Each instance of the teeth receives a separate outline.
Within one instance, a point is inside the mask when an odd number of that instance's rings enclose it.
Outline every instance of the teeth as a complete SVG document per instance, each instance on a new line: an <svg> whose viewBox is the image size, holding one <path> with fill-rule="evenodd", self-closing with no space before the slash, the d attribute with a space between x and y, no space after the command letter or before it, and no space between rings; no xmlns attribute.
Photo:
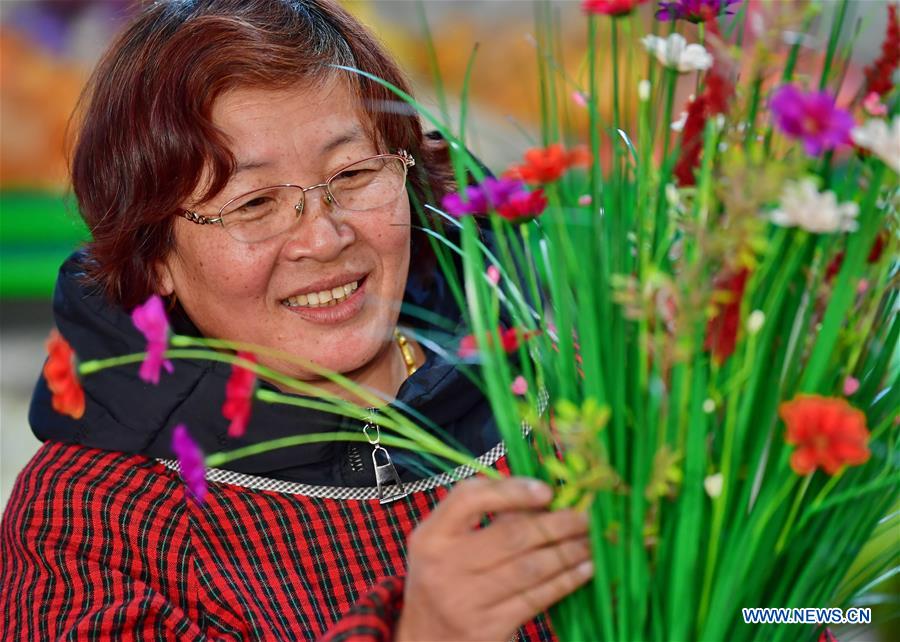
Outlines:
<svg viewBox="0 0 900 642"><path fill-rule="evenodd" d="M330 290L298 295L287 299L283 301L283 305L290 307L331 307L341 302L350 294L358 288L358 281L353 282L336 287Z"/></svg>

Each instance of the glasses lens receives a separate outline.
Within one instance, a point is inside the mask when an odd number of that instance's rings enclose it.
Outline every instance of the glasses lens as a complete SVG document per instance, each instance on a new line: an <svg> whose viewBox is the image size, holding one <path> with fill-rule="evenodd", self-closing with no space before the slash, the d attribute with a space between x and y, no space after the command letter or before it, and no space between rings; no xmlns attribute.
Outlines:
<svg viewBox="0 0 900 642"><path fill-rule="evenodd" d="M374 209L394 203L405 189L406 165L402 160L396 157L365 159L345 168L330 180L329 188L339 207L343 209L360 211Z"/></svg>
<svg viewBox="0 0 900 642"><path fill-rule="evenodd" d="M295 208L303 199L302 189L295 187L272 187L246 194L227 204L223 210L222 219L223 226L237 240L250 243L265 240L277 235L291 227L298 217L298 212Z"/></svg>

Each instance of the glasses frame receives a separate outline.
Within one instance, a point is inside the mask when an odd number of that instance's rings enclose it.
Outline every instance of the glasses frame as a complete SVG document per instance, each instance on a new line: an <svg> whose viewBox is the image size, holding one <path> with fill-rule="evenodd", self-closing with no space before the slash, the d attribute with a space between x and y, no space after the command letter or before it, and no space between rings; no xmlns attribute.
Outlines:
<svg viewBox="0 0 900 642"><path fill-rule="evenodd" d="M338 203L330 189L330 184L339 174L355 164L380 158L398 158L404 163L404 185L408 174L408 168L415 166L415 159L405 149L398 149L396 153L379 154L363 158L347 164L338 169L324 182L307 187L289 183L272 185L252 190L234 197L221 206L216 216L210 217L191 210L183 210L179 215L192 223L200 225L217 224L224 228L224 211L229 205L254 193L261 192L275 188L291 187L301 189L300 199L294 207L298 219L302 215L306 200L306 193L319 188L325 188L326 194L325 199L328 204ZM352 210L356 211L368 211L366 210Z"/></svg>

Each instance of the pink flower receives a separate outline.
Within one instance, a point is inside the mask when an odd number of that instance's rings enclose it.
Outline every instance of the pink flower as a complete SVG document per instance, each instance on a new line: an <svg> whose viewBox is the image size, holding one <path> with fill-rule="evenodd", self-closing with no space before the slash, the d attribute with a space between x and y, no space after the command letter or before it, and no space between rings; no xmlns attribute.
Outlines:
<svg viewBox="0 0 900 642"><path fill-rule="evenodd" d="M179 424L174 428L172 436L171 447L179 462L180 474L186 485L190 496L198 503L203 503L208 488L205 476L205 465L203 452L190 435L187 428L184 424Z"/></svg>
<svg viewBox="0 0 900 642"><path fill-rule="evenodd" d="M523 396L527 393L528 387L526 379L522 375L518 375L514 380L511 385L511 390L515 395L519 396Z"/></svg>
<svg viewBox="0 0 900 642"><path fill-rule="evenodd" d="M592 196L589 194L584 194L579 197L577 202L581 206L590 206L592 203Z"/></svg>
<svg viewBox="0 0 900 642"><path fill-rule="evenodd" d="M523 222L539 216L546 207L547 201L540 189L529 192L521 180L510 178L497 179L488 177L480 185L467 187L465 199L455 192L446 196L442 199L442 208L453 217L486 215L493 210L503 217L513 222Z"/></svg>
<svg viewBox="0 0 900 642"><path fill-rule="evenodd" d="M237 364L233 364L231 375L226 385L226 399L222 408L222 412L225 418L231 421L228 430L228 436L234 438L243 436L250 416L252 401L256 380L256 376L254 372ZM257 357L252 353L238 351L237 357L257 364Z"/></svg>
<svg viewBox="0 0 900 642"><path fill-rule="evenodd" d="M162 300L158 295L154 294L142 305L136 307L132 313L132 320L135 326L144 336L147 341L147 354L139 370L139 375L142 380L148 383L158 384L160 379L160 369L165 368L167 372L172 373L174 368L171 361L162 359L167 346L169 327Z"/></svg>
<svg viewBox="0 0 900 642"><path fill-rule="evenodd" d="M659 8L654 17L661 21L673 21L681 19L696 23L701 23L714 20L721 14L728 15L733 13L729 7L740 2L742 0L674 0L659 3Z"/></svg>
<svg viewBox="0 0 900 642"><path fill-rule="evenodd" d="M834 98L828 93L823 91L804 92L794 85L783 85L776 90L769 103L776 125L789 138L802 140L806 153L813 157L850 142L850 133L855 124L852 115L847 111L836 107Z"/></svg>
<svg viewBox="0 0 900 642"><path fill-rule="evenodd" d="M851 376L845 378L843 385L843 392L844 396L851 396L859 390L860 384L859 380Z"/></svg>
<svg viewBox="0 0 900 642"><path fill-rule="evenodd" d="M497 285L499 283L501 276L499 271L497 267L492 265L487 268L486 274L488 279L493 285Z"/></svg>
<svg viewBox="0 0 900 642"><path fill-rule="evenodd" d="M511 353L517 350L522 342L526 341L539 334L539 331L523 331L516 328L503 329L498 327L502 348L507 353ZM477 343L474 335L467 335L461 339L457 353L459 357L464 359L476 356L478 354L477 347ZM492 335L488 335L488 341L492 341Z"/></svg>
<svg viewBox="0 0 900 642"><path fill-rule="evenodd" d="M587 98L584 93L580 91L574 90L571 94L571 98L574 103L580 107L584 108L588 106Z"/></svg>
<svg viewBox="0 0 900 642"><path fill-rule="evenodd" d="M546 209L548 202L541 188L531 192L522 190L511 194L505 203L497 207L497 211L500 216L511 222L516 223L526 222L537 217Z"/></svg>
<svg viewBox="0 0 900 642"><path fill-rule="evenodd" d="M881 100L880 96L877 92L873 91L867 95L863 101L863 108L868 115L875 117L882 117L886 116L888 112L888 108Z"/></svg>
<svg viewBox="0 0 900 642"><path fill-rule="evenodd" d="M583 0L582 4L582 8L585 13L590 14L604 15L616 17L628 15L640 4L644 3L648 0Z"/></svg>

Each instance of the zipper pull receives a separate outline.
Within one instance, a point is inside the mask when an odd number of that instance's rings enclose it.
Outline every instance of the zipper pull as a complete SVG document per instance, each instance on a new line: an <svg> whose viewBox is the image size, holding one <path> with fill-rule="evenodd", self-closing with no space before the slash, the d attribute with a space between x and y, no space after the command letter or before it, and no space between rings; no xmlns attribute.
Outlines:
<svg viewBox="0 0 900 642"><path fill-rule="evenodd" d="M363 432L369 444L373 446L372 457L378 492L378 498L381 504L386 504L406 496L408 493L401 480L387 450L380 443L380 427L374 422L376 409L370 409L370 418L363 428Z"/></svg>

